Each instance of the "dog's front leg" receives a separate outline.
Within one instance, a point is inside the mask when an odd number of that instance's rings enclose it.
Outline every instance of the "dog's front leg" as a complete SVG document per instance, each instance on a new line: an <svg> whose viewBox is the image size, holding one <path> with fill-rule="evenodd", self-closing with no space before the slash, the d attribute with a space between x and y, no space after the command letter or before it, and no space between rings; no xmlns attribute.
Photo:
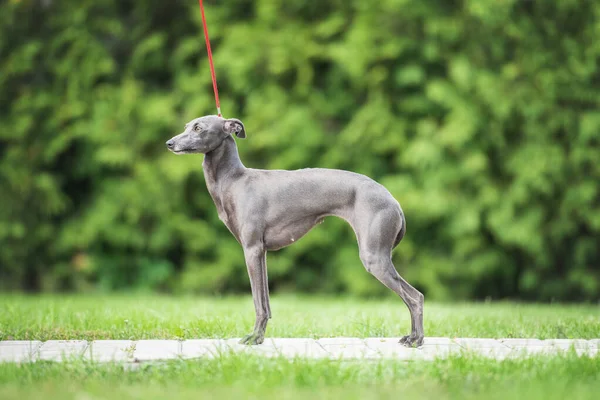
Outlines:
<svg viewBox="0 0 600 400"><path fill-rule="evenodd" d="M269 295L266 264L266 251L263 246L255 245L244 248L245 258L251 285L252 294L256 313L256 320L253 333L250 334L241 339L240 343L251 345L261 344L264 340L264 336L268 320L271 316L269 301Z"/></svg>

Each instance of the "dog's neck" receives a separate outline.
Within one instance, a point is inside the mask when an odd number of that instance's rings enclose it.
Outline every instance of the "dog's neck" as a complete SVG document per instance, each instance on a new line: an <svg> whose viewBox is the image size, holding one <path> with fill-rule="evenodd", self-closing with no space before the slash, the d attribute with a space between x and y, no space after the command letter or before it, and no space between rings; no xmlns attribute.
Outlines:
<svg viewBox="0 0 600 400"><path fill-rule="evenodd" d="M217 148L205 154L203 164L204 173L207 185L212 195L214 190L221 188L228 187L228 181L235 179L241 175L246 169L240 159L235 141L232 136L228 135Z"/></svg>

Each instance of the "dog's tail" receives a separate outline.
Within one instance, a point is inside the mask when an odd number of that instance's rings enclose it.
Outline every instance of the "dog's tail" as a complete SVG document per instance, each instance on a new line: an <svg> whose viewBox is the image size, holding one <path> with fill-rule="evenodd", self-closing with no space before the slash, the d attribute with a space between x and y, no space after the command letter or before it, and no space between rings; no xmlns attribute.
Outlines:
<svg viewBox="0 0 600 400"><path fill-rule="evenodd" d="M406 232L406 220L404 215L402 211L401 213L402 221L402 225L398 233L394 242L393 248L395 248L400 242L404 236Z"/></svg>

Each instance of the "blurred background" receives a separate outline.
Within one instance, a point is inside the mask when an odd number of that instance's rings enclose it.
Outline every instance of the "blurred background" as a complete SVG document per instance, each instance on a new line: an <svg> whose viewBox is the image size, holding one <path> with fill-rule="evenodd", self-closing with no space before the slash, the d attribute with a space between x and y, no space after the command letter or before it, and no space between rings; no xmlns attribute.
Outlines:
<svg viewBox="0 0 600 400"><path fill-rule="evenodd" d="M237 144L247 167L287 169L322 167L353 170L376 179L390 189L406 212L408 232L392 257L400 273L430 299L511 299L545 301L597 301L600 297L600 2L593 0L535 1L531 0L227 0L204 1L224 116L243 119L248 137ZM250 293L242 249L219 219L204 182L200 156L174 156L163 145L192 118L216 112L198 5L196 0L6 0L0 3L0 291L142 291L201 294ZM293 246L268 255L271 292L315 292L369 297L394 295L363 269L351 227L332 217Z"/></svg>

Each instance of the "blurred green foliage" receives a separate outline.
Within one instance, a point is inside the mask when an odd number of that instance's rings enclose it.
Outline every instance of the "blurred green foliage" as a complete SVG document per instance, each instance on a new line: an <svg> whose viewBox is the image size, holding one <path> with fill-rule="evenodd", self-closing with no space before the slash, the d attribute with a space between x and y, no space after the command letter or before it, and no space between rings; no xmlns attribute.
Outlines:
<svg viewBox="0 0 600 400"><path fill-rule="evenodd" d="M533 1L519 0L383 0L376 2L361 0L231 0L205 2L224 114L244 120L249 138L238 143L242 159L248 167L291 169L309 167L343 168L368 175L387 186L403 206L408 222L408 233L393 257L399 271L430 298L518 298L532 300L598 300L600 289L600 2L589 0ZM206 188L201 168L202 156L173 156L163 144L194 117L214 113L214 103L197 2L174 0L11 0L0 3L0 288L7 290L109 290L130 289L193 292L247 291L249 286L241 248L219 220ZM379 295L388 291L365 272L359 261L353 231L341 220L330 219L290 248L269 255L269 273L272 289Z"/></svg>

